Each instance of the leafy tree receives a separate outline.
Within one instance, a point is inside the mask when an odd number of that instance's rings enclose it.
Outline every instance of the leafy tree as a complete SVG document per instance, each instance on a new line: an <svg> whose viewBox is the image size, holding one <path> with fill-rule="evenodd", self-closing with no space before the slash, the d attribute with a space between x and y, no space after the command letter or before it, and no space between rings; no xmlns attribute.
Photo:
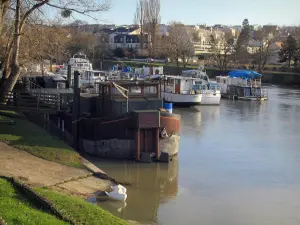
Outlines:
<svg viewBox="0 0 300 225"><path fill-rule="evenodd" d="M120 48L116 48L114 51L115 58L116 57L117 57L121 58L125 56L124 49Z"/></svg>
<svg viewBox="0 0 300 225"><path fill-rule="evenodd" d="M242 29L240 34L237 40L235 51L236 51L236 57L241 61L245 61L247 58L248 54L247 49L250 38L250 31L251 31L248 19L244 19L242 26Z"/></svg>
<svg viewBox="0 0 300 225"><path fill-rule="evenodd" d="M292 36L290 34L284 42L283 42L279 53L280 61L281 62L288 62L288 67L290 67L291 63L292 60L297 61L297 52L299 48L297 45L296 39Z"/></svg>

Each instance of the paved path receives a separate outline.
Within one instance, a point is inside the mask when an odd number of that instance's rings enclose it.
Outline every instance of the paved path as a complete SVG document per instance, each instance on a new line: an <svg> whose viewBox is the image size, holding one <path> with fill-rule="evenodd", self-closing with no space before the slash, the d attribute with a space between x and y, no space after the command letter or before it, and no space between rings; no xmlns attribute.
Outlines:
<svg viewBox="0 0 300 225"><path fill-rule="evenodd" d="M106 190L111 183L108 181L102 180L91 176L92 172L85 170L62 165L58 163L45 160L32 155L24 151L19 150L4 143L0 142L0 175L17 177L27 184L34 187L49 186L55 188L64 189L64 191L86 197L97 191L101 191Z"/></svg>

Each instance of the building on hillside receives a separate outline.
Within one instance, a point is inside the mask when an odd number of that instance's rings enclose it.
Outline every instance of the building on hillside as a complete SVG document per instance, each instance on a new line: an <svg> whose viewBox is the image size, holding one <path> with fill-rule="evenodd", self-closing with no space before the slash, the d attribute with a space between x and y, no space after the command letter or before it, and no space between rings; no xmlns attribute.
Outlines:
<svg viewBox="0 0 300 225"><path fill-rule="evenodd" d="M212 35L217 39L219 39L225 33L221 30L225 27L214 29L211 27L203 27L195 26L195 31L198 37L196 38L198 39L193 41L193 42L196 56L200 56L200 55L205 57L207 56L209 57L212 53L211 39L211 35Z"/></svg>
<svg viewBox="0 0 300 225"><path fill-rule="evenodd" d="M273 43L270 47L270 51L268 52L270 52L267 58L267 64L280 64L280 59L279 54L282 44L282 42L277 42Z"/></svg>
<svg viewBox="0 0 300 225"><path fill-rule="evenodd" d="M269 49L266 61L266 64L272 65L279 64L279 53L281 48L282 42L273 42L269 48ZM248 53L252 55L258 53L262 48L265 43L260 41L254 40L250 40L247 49Z"/></svg>
<svg viewBox="0 0 300 225"><path fill-rule="evenodd" d="M109 40L108 42L111 50L116 50L114 49L121 48L125 50L130 49L131 52L132 48L136 54L142 56L148 56L148 44L151 43L152 37L147 33L143 33L143 46L141 46L141 27L134 25L132 26L128 26L120 27L107 31L109 36ZM166 53L162 50L164 47L164 40L168 33L168 26L163 24L158 26L159 28L156 35L156 48L157 56L159 56Z"/></svg>
<svg viewBox="0 0 300 225"><path fill-rule="evenodd" d="M126 26L122 27L118 27L114 29L107 29L103 30L107 35L108 44L111 51L113 51L118 48L120 48L124 50L129 50L134 52L137 54L141 54L140 29L138 26ZM148 35L146 33L144 36L144 44L143 49L147 48L148 39Z"/></svg>

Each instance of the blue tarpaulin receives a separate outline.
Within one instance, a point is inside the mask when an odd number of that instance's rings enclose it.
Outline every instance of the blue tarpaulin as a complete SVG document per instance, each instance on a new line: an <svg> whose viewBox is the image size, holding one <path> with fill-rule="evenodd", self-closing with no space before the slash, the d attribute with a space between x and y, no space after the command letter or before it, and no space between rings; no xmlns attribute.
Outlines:
<svg viewBox="0 0 300 225"><path fill-rule="evenodd" d="M118 67L115 65L114 65L111 70L116 71L118 70Z"/></svg>
<svg viewBox="0 0 300 225"><path fill-rule="evenodd" d="M235 70L228 73L229 78L230 77L240 77L244 79L254 79L258 78L262 76L263 75L255 71L249 70Z"/></svg>
<svg viewBox="0 0 300 225"><path fill-rule="evenodd" d="M123 68L122 72L126 72L124 73L130 72L134 72L134 71L131 67L127 66L124 68Z"/></svg>

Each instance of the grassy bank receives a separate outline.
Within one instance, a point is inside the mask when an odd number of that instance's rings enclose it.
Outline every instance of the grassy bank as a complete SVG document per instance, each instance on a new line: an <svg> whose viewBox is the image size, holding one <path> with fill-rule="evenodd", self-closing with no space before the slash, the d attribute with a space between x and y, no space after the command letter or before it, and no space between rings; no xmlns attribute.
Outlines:
<svg viewBox="0 0 300 225"><path fill-rule="evenodd" d="M3 179L0 179L0 216L5 220L7 224L22 225L47 224L51 225L56 224L58 225L63 224L68 224L58 219L54 216L40 210L31 205L27 199L15 190L13 186L7 181Z"/></svg>
<svg viewBox="0 0 300 225"><path fill-rule="evenodd" d="M51 161L57 162L61 164L76 167L81 167L80 160L80 155L63 142L58 139L57 137L53 137L42 128L24 119L20 118L12 118L0 115L0 142L4 142L18 149L26 151L35 156ZM7 120L13 120L16 122L14 125L4 124L2 122ZM6 113L15 114L14 112L6 111Z"/></svg>
<svg viewBox="0 0 300 225"><path fill-rule="evenodd" d="M71 195L57 193L44 188L35 189L39 194L52 202L59 209L64 211L67 215L71 215L74 220L78 221L82 224L97 225L124 225L128 224L127 222L114 216L95 205L93 205L77 197L69 196Z"/></svg>
<svg viewBox="0 0 300 225"><path fill-rule="evenodd" d="M59 219L53 215L36 207L28 198L20 193L8 180L0 178L0 216L4 219L7 224L22 225L33 225L37 224L54 225L52 224L58 225L69 224L64 221ZM86 202L79 198L64 194L60 194L56 192L41 188L33 190L53 204L53 206L61 212L66 220L74 221L79 224L100 225L125 225L129 223L103 210L99 207Z"/></svg>

